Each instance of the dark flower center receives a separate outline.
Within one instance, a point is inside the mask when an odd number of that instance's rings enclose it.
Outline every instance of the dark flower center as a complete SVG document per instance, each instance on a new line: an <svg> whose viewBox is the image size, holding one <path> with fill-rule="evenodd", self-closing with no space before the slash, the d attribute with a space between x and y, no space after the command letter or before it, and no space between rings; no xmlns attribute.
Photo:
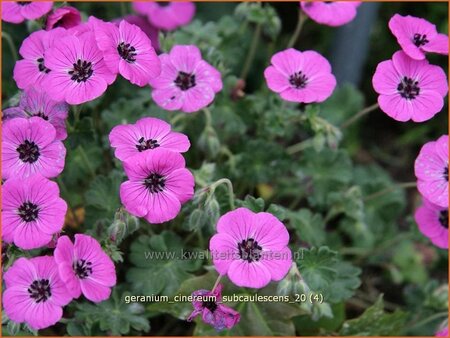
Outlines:
<svg viewBox="0 0 450 338"><path fill-rule="evenodd" d="M212 301L203 301L202 303L202 307L205 308L206 308L212 313L214 313L217 308L218 307L216 302Z"/></svg>
<svg viewBox="0 0 450 338"><path fill-rule="evenodd" d="M181 90L185 91L195 86L196 86L196 78L194 74L191 74L180 71L179 73L178 71L178 75L174 82L176 86L178 86Z"/></svg>
<svg viewBox="0 0 450 338"><path fill-rule="evenodd" d="M415 81L411 78L404 76L401 81L397 86L397 90L403 98L409 99L415 99L420 93L420 89L418 85L420 83L417 81Z"/></svg>
<svg viewBox="0 0 450 338"><path fill-rule="evenodd" d="M447 229L448 229L448 210L449 209L440 211L439 220L440 224Z"/></svg>
<svg viewBox="0 0 450 338"><path fill-rule="evenodd" d="M448 182L449 175L449 171L448 164L447 166L444 170L444 173L443 174L446 181Z"/></svg>
<svg viewBox="0 0 450 338"><path fill-rule="evenodd" d="M26 201L18 209L18 213L22 220L26 222L30 222L35 221L38 217L39 213L39 209L37 205L31 202Z"/></svg>
<svg viewBox="0 0 450 338"><path fill-rule="evenodd" d="M40 72L45 72L45 74L48 74L51 70L45 67L44 62L44 58L41 58L37 59L38 64L38 68Z"/></svg>
<svg viewBox="0 0 450 338"><path fill-rule="evenodd" d="M146 140L144 139L146 138L142 137L138 140L139 144L136 145L137 150L140 152L150 149L154 149L160 146L157 141L157 140L150 139Z"/></svg>
<svg viewBox="0 0 450 338"><path fill-rule="evenodd" d="M93 72L92 66L92 62L83 61L79 58L76 63L73 63L73 69L67 73L71 76L71 80L75 81L79 83L82 82L86 82L92 75L94 71Z"/></svg>
<svg viewBox="0 0 450 338"><path fill-rule="evenodd" d="M239 255L242 260L247 260L249 263L253 261L258 261L261 257L261 255L262 247L257 244L259 243L252 238L250 238L246 240L242 240L242 242L238 243L238 245Z"/></svg>
<svg viewBox="0 0 450 338"><path fill-rule="evenodd" d="M136 55L137 55L135 47L132 46L128 43L122 42L117 46L117 50L119 54L122 58L123 59L129 63L132 63L136 61Z"/></svg>
<svg viewBox="0 0 450 338"><path fill-rule="evenodd" d="M161 7L166 7L170 5L170 2L157 2L157 4Z"/></svg>
<svg viewBox="0 0 450 338"><path fill-rule="evenodd" d="M428 43L430 41L427 39L427 35L425 34L422 35L418 33L415 33L413 39L414 44L418 47L422 46Z"/></svg>
<svg viewBox="0 0 450 338"><path fill-rule="evenodd" d="M47 301L51 296L51 289L50 284L48 279L41 279L39 280L34 280L27 290L29 294L30 298L34 299L35 302L38 303Z"/></svg>
<svg viewBox="0 0 450 338"><path fill-rule="evenodd" d="M298 71L290 76L289 79L289 83L293 86L298 89L301 88L305 88L308 80L305 74L302 73L302 71Z"/></svg>
<svg viewBox="0 0 450 338"><path fill-rule="evenodd" d="M76 262L74 262L73 267L75 273L78 278L83 279L87 278L88 276L92 274L93 270L92 269L92 263L83 259L81 259Z"/></svg>
<svg viewBox="0 0 450 338"><path fill-rule="evenodd" d="M39 148L35 143L31 141L25 140L24 143L20 144L18 148L16 148L16 150L19 154L19 159L23 161L25 163L33 163L37 161L40 155Z"/></svg>
<svg viewBox="0 0 450 338"><path fill-rule="evenodd" d="M18 5L23 6L29 5L31 2L23 1L19 2L17 2Z"/></svg>
<svg viewBox="0 0 450 338"><path fill-rule="evenodd" d="M155 173L151 173L144 181L144 186L152 193L158 193L163 191L165 186L165 179L162 175Z"/></svg>
<svg viewBox="0 0 450 338"><path fill-rule="evenodd" d="M39 117L40 117L45 120L48 121L49 118L42 112L37 112L37 113L33 115Z"/></svg>

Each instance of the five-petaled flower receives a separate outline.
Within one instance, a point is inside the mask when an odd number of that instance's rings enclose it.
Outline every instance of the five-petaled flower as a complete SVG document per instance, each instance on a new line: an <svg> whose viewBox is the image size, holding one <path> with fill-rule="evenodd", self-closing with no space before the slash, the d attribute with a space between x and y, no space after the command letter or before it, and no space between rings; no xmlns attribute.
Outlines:
<svg viewBox="0 0 450 338"><path fill-rule="evenodd" d="M245 208L239 208L222 215L217 224L217 233L211 238L209 247L211 252L216 270L222 275L227 275L234 284L241 287L261 288L267 285L271 280L276 281L283 279L290 269L292 262L291 250L288 248L289 236L287 229L275 216L266 212L255 213Z"/></svg>
<svg viewBox="0 0 450 338"><path fill-rule="evenodd" d="M115 155L119 160L125 160L130 157L143 152L159 148L159 147L182 153L187 151L191 145L186 135L176 132L171 131L171 125L164 121L156 118L149 117L138 120L135 124L121 125L114 127L110 133L109 138L112 147L116 148Z"/></svg>
<svg viewBox="0 0 450 338"><path fill-rule="evenodd" d="M410 57L417 60L423 60L426 56L426 52L438 53L448 55L448 48L449 41L447 35L438 33L435 25L429 22L424 19L411 16L403 16L396 14L389 20L389 28L396 38L403 51Z"/></svg>
<svg viewBox="0 0 450 338"><path fill-rule="evenodd" d="M422 122L430 119L436 114L440 112L444 104L444 98L447 94L448 90L447 78L444 71L440 67L429 64L427 60L415 60L410 58L402 51L398 51L393 55L392 59L379 63L376 70L372 81L375 91L379 94L378 100L381 110L394 119L403 122L411 120L415 122Z"/></svg>
<svg viewBox="0 0 450 338"><path fill-rule="evenodd" d="M215 94L221 90L223 85L220 72L202 59L200 51L195 45L176 45L171 50L169 54L163 54L159 55L162 66L161 76L149 81L153 89L152 94L153 100L161 107L167 110L181 110L187 113L195 112L209 105L214 99Z"/></svg>
<svg viewBox="0 0 450 338"><path fill-rule="evenodd" d="M214 290L211 291L203 289L192 292L193 299L192 303L194 310L187 319L187 321L191 321L200 314L203 322L212 326L218 331L226 329L230 329L238 323L240 319L240 314L233 309L221 303L223 285L219 283Z"/></svg>
<svg viewBox="0 0 450 338"><path fill-rule="evenodd" d="M272 56L271 61L271 65L265 70L264 74L268 87L273 91L280 94L281 98L288 101L302 103L323 102L331 95L336 85L336 80L331 71L331 66L327 60L321 55L314 51L307 51L301 52L292 48L279 52Z"/></svg>
<svg viewBox="0 0 450 338"><path fill-rule="evenodd" d="M114 264L111 259L102 249L99 243L93 238L87 235L79 234L75 234L75 244L66 236L59 237L54 253L55 259L58 266L59 275L61 279L67 286L67 293L74 298L78 298L82 293L88 299L94 302L100 302L110 297L111 289L116 283L116 273Z"/></svg>
<svg viewBox="0 0 450 338"><path fill-rule="evenodd" d="M5 312L9 319L17 323L27 323L32 329L37 330L45 328L55 324L61 319L63 312L61 308L67 304L73 299L67 291L65 283L60 279L54 258L50 256L41 256L28 259L23 257L16 260L12 266L8 269L4 275L5 286L6 288L3 294L3 305Z"/></svg>
<svg viewBox="0 0 450 338"><path fill-rule="evenodd" d="M1 5L2 19L3 21L16 24L21 23L26 20L33 20L37 19L41 17L50 11L53 5L53 1L2 1L0 4Z"/></svg>

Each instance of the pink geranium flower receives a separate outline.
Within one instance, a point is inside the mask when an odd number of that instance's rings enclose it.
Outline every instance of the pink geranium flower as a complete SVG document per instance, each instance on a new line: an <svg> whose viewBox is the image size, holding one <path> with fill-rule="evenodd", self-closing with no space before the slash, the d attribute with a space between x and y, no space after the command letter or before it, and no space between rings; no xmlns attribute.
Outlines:
<svg viewBox="0 0 450 338"><path fill-rule="evenodd" d="M217 233L210 240L210 249L216 270L222 275L226 274L235 285L242 287L261 288L267 285L271 280L276 281L283 279L291 267L292 261L291 250L287 247L289 240L289 235L285 226L273 215L265 212L255 213L245 208L239 208L224 215L219 219L217 226Z"/></svg>
<svg viewBox="0 0 450 338"><path fill-rule="evenodd" d="M65 121L67 119L69 106L63 102L58 102L54 101L45 93L32 87L24 91L21 96L19 106L5 109L3 112L3 118L6 120L19 117L28 118L35 116L42 118L52 124L56 130L55 140L64 140L67 136Z"/></svg>
<svg viewBox="0 0 450 338"><path fill-rule="evenodd" d="M44 246L50 242L53 235L60 232L64 224L65 216L67 209L67 205L65 201L59 197L59 189L56 183L37 174L27 178L10 178L3 185L2 218L2 237L5 242L12 243L21 248L27 250L38 248Z"/></svg>
<svg viewBox="0 0 450 338"><path fill-rule="evenodd" d="M1 3L2 19L3 21L16 24L21 23L26 20L33 20L37 19L41 17L50 11L53 5L53 1L37 1L33 2L29 1L25 2L11 1L2 1Z"/></svg>
<svg viewBox="0 0 450 338"><path fill-rule="evenodd" d="M57 27L60 27L68 29L76 26L81 23L81 15L79 11L75 8L70 6L65 6L56 9L49 14L46 21L46 30L50 30Z"/></svg>
<svg viewBox="0 0 450 338"><path fill-rule="evenodd" d="M321 55L314 51L307 51L301 52L292 48L279 52L272 56L271 61L272 65L265 69L264 75L268 86L272 91L280 94L283 99L288 101L305 103L322 102L328 98L332 93L336 85L336 80L331 71L331 67L328 61Z"/></svg>
<svg viewBox="0 0 450 338"><path fill-rule="evenodd" d="M419 191L422 195L431 202L443 208L448 208L448 161L448 135L443 135L438 140L426 143L421 149L419 154L415 162L415 174L418 180L417 185Z"/></svg>
<svg viewBox="0 0 450 338"><path fill-rule="evenodd" d="M45 65L45 52L57 41L67 34L63 28L58 28L51 31L46 31L42 30L34 32L27 37L23 42L20 48L19 52L23 59L16 62L13 73L13 77L18 87L22 89L25 89L31 86L42 88L46 88L47 84L48 74L52 71Z"/></svg>
<svg viewBox="0 0 450 338"><path fill-rule="evenodd" d="M102 249L99 243L93 238L87 235L80 234L76 234L74 245L66 235L59 238L54 253L56 262L58 266L59 275L66 285L68 294L74 298L78 298L82 293L88 299L94 302L100 302L109 298L111 293L111 289L116 283L116 274L115 267L111 259Z"/></svg>
<svg viewBox="0 0 450 338"><path fill-rule="evenodd" d="M424 199L422 205L416 210L415 215L415 219L422 234L429 238L433 244L440 248L444 249L448 249L448 207L441 207L434 204L425 199Z"/></svg>
<svg viewBox="0 0 450 338"><path fill-rule="evenodd" d="M187 151L191 145L186 135L176 132L172 132L170 124L156 118L149 118L139 119L136 124L120 125L113 128L109 136L109 139L112 147L116 148L115 155L118 159L123 161L130 157L145 151L159 148L159 147L182 153Z"/></svg>
<svg viewBox="0 0 450 338"><path fill-rule="evenodd" d="M2 145L2 175L5 180L12 177L21 179L26 178L34 174L39 173L43 176L49 178L55 177L61 173L64 167L65 161L66 149L61 141L56 140L56 131L52 124L39 117L32 117L28 119L22 118L17 118L6 121L3 126Z"/></svg>
<svg viewBox="0 0 450 338"><path fill-rule="evenodd" d="M138 26L131 24L124 20L122 20L117 28L116 24L103 22L96 25L95 35L98 46L102 51L105 62L109 69L115 74L119 73L132 83L142 87L148 84L149 80L158 76L161 72L161 64L149 38Z"/></svg>
<svg viewBox="0 0 450 338"><path fill-rule="evenodd" d="M176 217L181 208L181 205L191 199L193 195L194 182L194 178L190 171L185 168L185 161L181 154L165 149L159 148L150 152L146 152L127 159L123 163L125 172L130 179L120 185L120 198L127 211L136 216L146 218L149 223L162 223L171 220Z"/></svg>
<svg viewBox="0 0 450 338"><path fill-rule="evenodd" d="M215 94L221 90L223 85L220 72L202 59L200 50L195 45L177 45L172 48L169 54L161 54L160 57L162 68L161 75L154 79L150 80L150 84L153 88L152 97L159 106L167 110L181 110L188 113L197 111L209 105L214 99Z"/></svg>
<svg viewBox="0 0 450 338"><path fill-rule="evenodd" d="M348 23L354 19L357 13L357 7L362 3L359 1L329 1L325 2L319 1L302 1L300 4L303 11L313 20L320 24L331 26L339 26L344 25Z"/></svg>
<svg viewBox="0 0 450 338"><path fill-rule="evenodd" d="M444 97L447 95L448 89L447 79L444 71L439 67L434 65L430 65L427 60L414 60L409 57L402 51L398 51L393 55L392 59L379 63L376 70L372 81L374 89L379 95L378 100L381 110L394 119L403 122L411 120L415 122L422 122L430 119L441 110L444 104Z"/></svg>
<svg viewBox="0 0 450 338"><path fill-rule="evenodd" d="M89 32L78 36L67 36L45 52L45 65L52 70L48 76L48 84L47 93L55 100L63 100L70 104L79 104L93 100L102 95L106 90L108 85L115 81L116 75L112 73L105 63L102 52L98 49L94 34Z"/></svg>
<svg viewBox="0 0 450 338"><path fill-rule="evenodd" d="M195 5L190 2L168 2L164 3L158 2L133 2L132 7L138 14L146 15L150 23L157 28L169 31L188 24L192 19L195 13Z"/></svg>
<svg viewBox="0 0 450 338"><path fill-rule="evenodd" d="M62 308L70 302L72 298L67 291L65 284L59 277L56 264L52 256L41 256L28 259L23 257L16 260L12 266L4 273L4 278L6 289L3 294L3 305L5 312L9 319L17 323L27 323L32 329L37 330L45 328L55 324L61 319L63 313Z"/></svg>
<svg viewBox="0 0 450 338"><path fill-rule="evenodd" d="M449 335L448 331L448 327L445 327L445 328L437 332L435 336L442 337L448 337Z"/></svg>
<svg viewBox="0 0 450 338"><path fill-rule="evenodd" d="M411 16L403 16L396 14L389 20L389 28L396 38L403 51L410 57L417 60L422 60L426 57L425 53L430 52L448 55L448 47L449 41L447 35L438 33L435 25L429 22L424 19Z"/></svg>
<svg viewBox="0 0 450 338"><path fill-rule="evenodd" d="M155 27L150 24L145 16L139 15L128 15L124 17L112 21L118 26L122 20L124 20L131 24L138 26L148 37L151 41L152 46L157 53L160 49L159 36L159 30Z"/></svg>
<svg viewBox="0 0 450 338"><path fill-rule="evenodd" d="M194 310L187 319L187 321L191 321L199 315L201 315L203 322L212 326L218 331L226 329L230 329L238 323L240 319L240 314L233 309L221 303L222 298L221 294L223 288L222 284L218 284L216 288L212 291L202 289L193 292L191 296L195 297L192 303Z"/></svg>

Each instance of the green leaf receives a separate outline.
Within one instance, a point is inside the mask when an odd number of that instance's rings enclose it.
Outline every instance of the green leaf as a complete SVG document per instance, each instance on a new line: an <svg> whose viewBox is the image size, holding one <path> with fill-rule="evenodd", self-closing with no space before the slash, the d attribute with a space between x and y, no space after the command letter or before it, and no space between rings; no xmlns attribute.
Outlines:
<svg viewBox="0 0 450 338"><path fill-rule="evenodd" d="M267 208L266 212L270 213L280 220L280 221L284 221L286 218L287 213L287 209L279 205L275 204L269 204L271 205Z"/></svg>
<svg viewBox="0 0 450 338"><path fill-rule="evenodd" d="M161 294L171 296L177 291L183 281L193 276L188 272L197 270L202 263L202 259L195 259L188 257L181 238L172 232L164 230L161 234L150 237L145 235L138 237L131 245L129 258L134 267L131 268L127 274L127 279L132 285L134 290L140 294Z"/></svg>
<svg viewBox="0 0 450 338"><path fill-rule="evenodd" d="M304 241L314 246L320 246L324 244L326 236L325 231L325 223L322 216L319 214L314 214L308 209L301 209L296 212L289 212L288 215L289 222L291 226L296 232L298 237L302 241Z"/></svg>
<svg viewBox="0 0 450 338"><path fill-rule="evenodd" d="M238 206L247 208L253 211L254 212L260 212L264 211L265 201L261 198L256 198L250 195L247 195L244 201L240 200L237 201Z"/></svg>
<svg viewBox="0 0 450 338"><path fill-rule="evenodd" d="M384 310L384 306L382 296L380 296L374 305L367 309L365 311L359 318L346 321L339 332L340 335L345 336L400 336L405 328L406 318L407 320L407 314L399 310L398 310L393 313L386 313Z"/></svg>

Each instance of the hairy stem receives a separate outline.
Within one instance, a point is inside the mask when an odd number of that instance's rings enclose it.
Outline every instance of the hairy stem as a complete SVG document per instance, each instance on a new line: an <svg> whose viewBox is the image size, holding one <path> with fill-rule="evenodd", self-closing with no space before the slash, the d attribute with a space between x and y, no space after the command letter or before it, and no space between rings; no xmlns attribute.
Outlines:
<svg viewBox="0 0 450 338"><path fill-rule="evenodd" d="M396 184L394 185L386 188L367 196L364 198L364 202L366 202L377 198L387 194L396 190L397 189L401 188L405 189L410 188L415 188L416 186L416 182L408 182L404 183Z"/></svg>
<svg viewBox="0 0 450 338"><path fill-rule="evenodd" d="M262 28L262 24L258 23L255 29L250 47L241 73L240 78L245 80L250 70L256 51L261 33Z"/></svg>
<svg viewBox="0 0 450 338"><path fill-rule="evenodd" d="M291 48L294 46L297 41L302 30L303 26L306 21L308 17L304 14L302 10L299 7L299 15L297 25L293 34L291 38L288 43L287 48Z"/></svg>
<svg viewBox="0 0 450 338"><path fill-rule="evenodd" d="M341 128L344 129L348 127L357 121L361 118L373 111L379 108L379 104L377 103L374 104L365 108L341 124Z"/></svg>
<svg viewBox="0 0 450 338"><path fill-rule="evenodd" d="M11 35L6 32L2 31L2 39L4 39L7 43L11 52L12 57L14 61L15 62L16 62L18 58L17 51L12 38Z"/></svg>

